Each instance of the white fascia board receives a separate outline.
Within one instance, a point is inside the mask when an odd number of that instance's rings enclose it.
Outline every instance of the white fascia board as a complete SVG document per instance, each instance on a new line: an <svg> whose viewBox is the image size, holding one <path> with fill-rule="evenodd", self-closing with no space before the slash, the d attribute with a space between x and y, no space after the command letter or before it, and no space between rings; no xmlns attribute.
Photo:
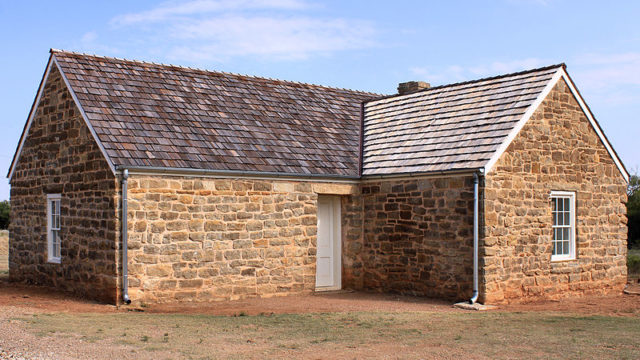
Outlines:
<svg viewBox="0 0 640 360"><path fill-rule="evenodd" d="M34 104L30 113L17 150L8 177L9 183L11 180L16 166L19 160L24 143L27 137L38 107L42 94L52 66L55 65L60 73L63 80L74 101L75 104L79 110L86 125L90 131L95 141L102 153L114 176L116 175L115 167L105 150L94 129L90 123L82 106L77 97L66 76L59 65L54 54L52 54L50 58L44 75L39 88Z"/></svg>
<svg viewBox="0 0 640 360"><path fill-rule="evenodd" d="M528 121L536 110L551 91L562 76L562 68L559 68L533 103L529 107L523 116L512 130L493 155L485 166L485 174L489 174L497 162L517 135Z"/></svg>
<svg viewBox="0 0 640 360"><path fill-rule="evenodd" d="M9 183L11 181L15 168L19 160L24 143L27 137L32 123L38 108L42 94L44 90L45 84L48 78L53 61L52 60L53 56L51 56L48 61L46 69L42 79L41 80L35 99L34 103L33 103L19 142L16 152L14 155L10 170L9 169L8 179Z"/></svg>
<svg viewBox="0 0 640 360"><path fill-rule="evenodd" d="M487 175L492 169L496 163L506 150L513 140L550 92L562 77L571 91L594 130L600 139L618 168L627 183L629 180L629 175L625 168L605 136L582 97L575 87L571 79L563 68L559 68L552 78L521 119L496 151L485 167Z"/></svg>
<svg viewBox="0 0 640 360"><path fill-rule="evenodd" d="M562 69L562 76L581 108L583 112L591 124L593 128L607 150L609 154L618 168L621 174L627 183L629 182L629 175L613 148L602 131L602 130L581 95L564 69Z"/></svg>

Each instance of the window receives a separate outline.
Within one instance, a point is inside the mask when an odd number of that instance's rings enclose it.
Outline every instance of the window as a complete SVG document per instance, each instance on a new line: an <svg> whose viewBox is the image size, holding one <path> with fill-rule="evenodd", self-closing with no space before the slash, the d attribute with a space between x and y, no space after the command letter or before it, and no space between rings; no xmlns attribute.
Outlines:
<svg viewBox="0 0 640 360"><path fill-rule="evenodd" d="M54 263L60 263L61 253L60 230L60 204L61 194L47 194L47 232L48 254L48 261Z"/></svg>
<svg viewBox="0 0 640 360"><path fill-rule="evenodd" d="M575 193L571 192L557 191L551 191L552 212L553 222L552 228L553 230L552 239L553 247L551 260L555 261L575 259L575 198Z"/></svg>

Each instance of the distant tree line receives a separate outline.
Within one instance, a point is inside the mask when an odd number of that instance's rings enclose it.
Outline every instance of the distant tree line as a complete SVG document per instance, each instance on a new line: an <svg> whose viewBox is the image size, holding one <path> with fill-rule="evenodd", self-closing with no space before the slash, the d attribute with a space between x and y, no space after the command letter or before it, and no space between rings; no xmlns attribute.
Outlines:
<svg viewBox="0 0 640 360"><path fill-rule="evenodd" d="M10 218L10 204L8 200L3 200L5 201L0 202L0 229L8 229Z"/></svg>

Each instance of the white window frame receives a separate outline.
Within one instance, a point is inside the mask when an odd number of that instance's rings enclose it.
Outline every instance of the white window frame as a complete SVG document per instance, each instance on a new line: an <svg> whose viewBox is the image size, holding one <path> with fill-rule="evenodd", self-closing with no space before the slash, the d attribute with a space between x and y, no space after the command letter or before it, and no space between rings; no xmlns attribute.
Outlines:
<svg viewBox="0 0 640 360"><path fill-rule="evenodd" d="M61 194L47 194L47 201L47 255L49 263L61 263L61 244L60 239L61 219L60 210ZM52 204L54 204L57 203L57 215L52 210ZM57 247L54 249L54 238L57 239ZM57 216L57 223L54 223L56 219L53 215Z"/></svg>
<svg viewBox="0 0 640 360"><path fill-rule="evenodd" d="M553 199L569 199L570 210L569 215L570 224L568 226L564 224L562 225L554 224L553 215L553 206L552 209L552 232L551 236L552 248L552 252L551 261L559 261L576 260L576 230L575 232L576 218L575 192L563 191L551 191L550 200L551 206L553 203ZM568 254L553 254L553 247L556 241L555 236L555 230L560 228L569 229L569 250Z"/></svg>

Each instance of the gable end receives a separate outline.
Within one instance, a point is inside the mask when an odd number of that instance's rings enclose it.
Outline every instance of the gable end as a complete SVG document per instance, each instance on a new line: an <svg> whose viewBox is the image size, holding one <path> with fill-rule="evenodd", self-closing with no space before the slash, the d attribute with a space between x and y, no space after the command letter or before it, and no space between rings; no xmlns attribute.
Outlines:
<svg viewBox="0 0 640 360"><path fill-rule="evenodd" d="M18 162L25 142L35 116L52 66L56 66L76 106L79 110L81 114L85 124L88 128L113 174L116 175L116 170L103 145L98 138L94 129L88 119L75 93L62 69L58 64L54 54L52 54L49 59L45 72L39 86L37 94L28 116L28 118L21 135L20 140L13 158L8 172L7 177L10 182Z"/></svg>
<svg viewBox="0 0 640 360"><path fill-rule="evenodd" d="M584 100L566 71L562 66L552 78L533 104L529 108L522 118L514 128L495 153L485 167L485 173L490 173L497 162L521 130L558 82L562 78L569 88L592 127L605 147L608 153L613 160L625 181L629 182L629 174L597 122Z"/></svg>

